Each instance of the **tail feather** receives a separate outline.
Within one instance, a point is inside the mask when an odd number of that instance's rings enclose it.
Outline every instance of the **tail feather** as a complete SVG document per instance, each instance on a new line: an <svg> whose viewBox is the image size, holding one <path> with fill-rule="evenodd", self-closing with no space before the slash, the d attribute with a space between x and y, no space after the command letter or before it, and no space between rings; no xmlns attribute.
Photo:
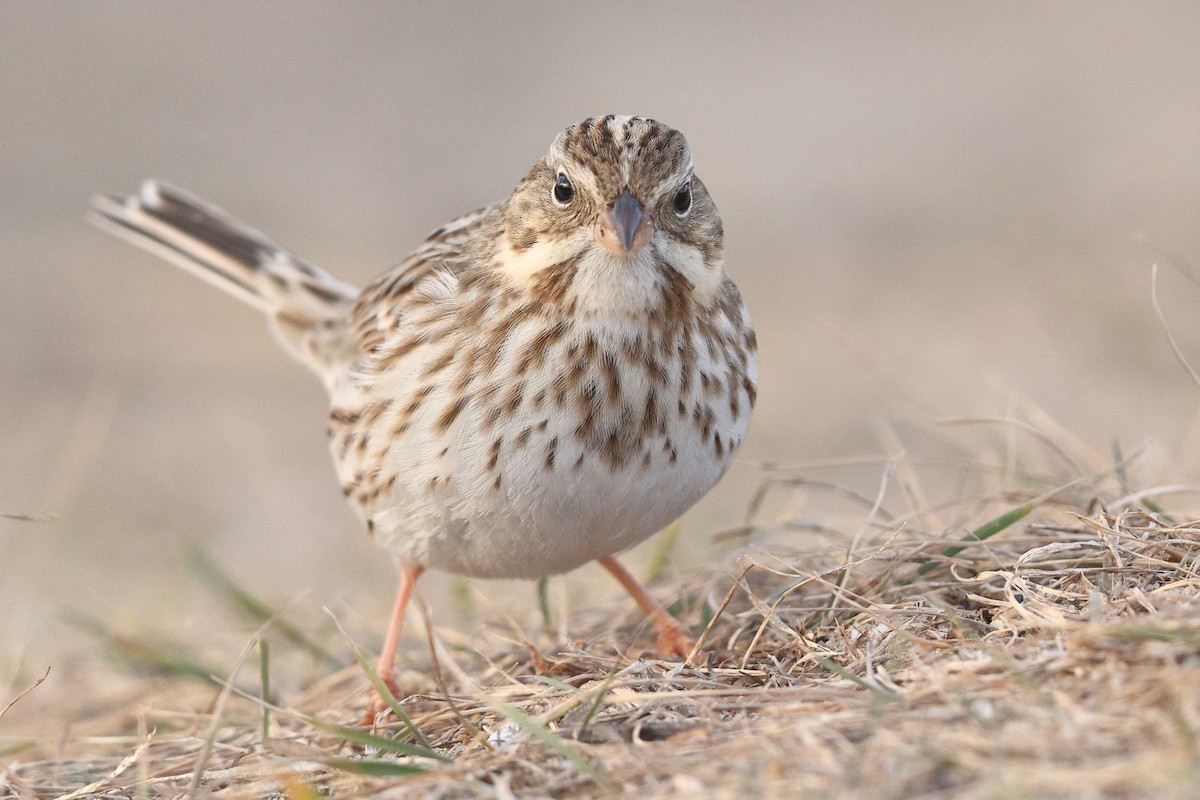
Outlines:
<svg viewBox="0 0 1200 800"><path fill-rule="evenodd" d="M148 180L131 196L103 195L93 198L91 219L97 226L160 256L268 315L277 338L293 356L328 380L348 356L345 320L360 290L288 252L261 233L242 224L222 210L162 181Z"/></svg>

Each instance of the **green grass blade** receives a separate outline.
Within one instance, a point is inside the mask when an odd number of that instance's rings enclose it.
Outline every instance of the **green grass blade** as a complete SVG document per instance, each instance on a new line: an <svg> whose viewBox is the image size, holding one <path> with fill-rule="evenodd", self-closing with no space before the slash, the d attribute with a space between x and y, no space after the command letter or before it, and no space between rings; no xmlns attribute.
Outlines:
<svg viewBox="0 0 1200 800"><path fill-rule="evenodd" d="M523 731L531 735L594 778L609 791L616 793L620 790L617 783L589 760L577 749L514 706L503 701L494 698L489 701L495 708L507 717Z"/></svg>
<svg viewBox="0 0 1200 800"><path fill-rule="evenodd" d="M65 622L103 642L108 648L130 662L151 666L165 672L191 678L215 685L221 684L212 677L220 671L201 665L182 650L161 645L154 645L136 637L116 633L103 621L84 612L74 609L65 609L62 615Z"/></svg>
<svg viewBox="0 0 1200 800"><path fill-rule="evenodd" d="M6 747L0 748L0 757L5 758L9 756L15 755L35 747L38 743L33 740L26 740L24 741L18 741Z"/></svg>
<svg viewBox="0 0 1200 800"><path fill-rule="evenodd" d="M404 777L427 772L426 768L418 765L406 764L384 759L325 758L321 761L324 765L343 771L373 777Z"/></svg>
<svg viewBox="0 0 1200 800"><path fill-rule="evenodd" d="M291 717L319 730L338 736L348 742L389 752L394 752L434 760L445 763L454 763L452 759L434 750L373 734L360 728L342 725L326 721L319 718L275 705L242 689L232 688L234 693L254 703L267 708L276 713ZM218 685L226 685L218 679L214 678Z"/></svg>
<svg viewBox="0 0 1200 800"><path fill-rule="evenodd" d="M535 674L528 677L533 680L570 693L580 693L580 689L564 682L548 676Z"/></svg>
<svg viewBox="0 0 1200 800"><path fill-rule="evenodd" d="M700 618L698 626L701 630L707 629L716 614L715 610L706 597L701 605L700 614Z"/></svg>
<svg viewBox="0 0 1200 800"><path fill-rule="evenodd" d="M897 693L891 690L873 683L853 673L824 656L813 656L815 661L830 671L883 698L890 699L895 699L899 697Z"/></svg>
<svg viewBox="0 0 1200 800"><path fill-rule="evenodd" d="M406 712L385 682L355 644L351 641L351 646L357 660L372 686L392 711L405 725L409 733L419 740L422 746L432 752L432 745L430 741Z"/></svg>
<svg viewBox="0 0 1200 800"><path fill-rule="evenodd" d="M308 715L298 714L297 718L315 728L336 735L349 742L387 752L392 752L449 763L453 763L452 759L429 748L373 734L359 728L328 722Z"/></svg>
<svg viewBox="0 0 1200 800"><path fill-rule="evenodd" d="M543 577L537 581L536 588L539 608L542 618L542 627L544 631L550 631L552 628L552 622L548 591L549 577Z"/></svg>
<svg viewBox="0 0 1200 800"><path fill-rule="evenodd" d="M1012 509L980 526L961 538L964 544L951 546L942 551L942 555L948 558L954 557L972 543L986 540L1011 526L1029 514L1035 506L1035 502L1029 502ZM926 574L941 565L941 562L930 562L921 566L918 571L918 576Z"/></svg>
<svg viewBox="0 0 1200 800"><path fill-rule="evenodd" d="M601 705L619 671L614 669L608 673L600 686L596 691L594 697L590 703L580 727L581 730L586 729Z"/></svg>
<svg viewBox="0 0 1200 800"><path fill-rule="evenodd" d="M654 583L664 576L671 562L673 553L682 528L682 519L679 519L669 525L658 534L657 542L646 567L644 581L648 584Z"/></svg>
<svg viewBox="0 0 1200 800"><path fill-rule="evenodd" d="M194 546L188 556L189 566L202 580L219 593L227 597L238 608L259 624L272 620L272 627L295 645L307 651L315 658L333 666L341 666L337 658L294 626L277 617L275 610L238 585L219 565L200 548Z"/></svg>
<svg viewBox="0 0 1200 800"><path fill-rule="evenodd" d="M260 677L262 697L270 702L269 657L269 650L267 641L261 637L258 642L260 661ZM262 710L262 727L263 733L262 737L264 742L270 737L270 710L264 706Z"/></svg>

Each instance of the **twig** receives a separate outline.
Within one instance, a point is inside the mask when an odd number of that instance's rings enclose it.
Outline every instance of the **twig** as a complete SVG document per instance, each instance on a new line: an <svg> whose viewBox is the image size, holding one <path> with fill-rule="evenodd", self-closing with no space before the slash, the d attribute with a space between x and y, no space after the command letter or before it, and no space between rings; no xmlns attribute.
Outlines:
<svg viewBox="0 0 1200 800"><path fill-rule="evenodd" d="M754 564L747 564L742 569L740 573L731 585L723 601L706 626L690 652L684 660L684 664L693 664L695 658L701 650L712 629L729 605L739 586L744 586L743 582L746 575Z"/></svg>
<svg viewBox="0 0 1200 800"><path fill-rule="evenodd" d="M9 702L0 712L0 719L19 701L25 696L31 692L41 684L48 677L51 667L47 666L46 672L32 684L27 687Z"/></svg>
<svg viewBox="0 0 1200 800"><path fill-rule="evenodd" d="M1200 375L1192 367L1183 353L1171 331L1158 299L1157 290L1157 281L1158 263L1153 263L1151 270L1151 298L1152 304L1174 355L1186 370L1196 384L1200 387Z"/></svg>

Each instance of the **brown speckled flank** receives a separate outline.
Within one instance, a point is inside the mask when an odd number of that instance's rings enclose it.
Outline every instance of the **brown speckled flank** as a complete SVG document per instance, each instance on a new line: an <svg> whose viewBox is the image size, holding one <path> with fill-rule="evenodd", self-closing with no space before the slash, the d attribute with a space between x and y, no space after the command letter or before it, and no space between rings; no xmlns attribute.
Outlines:
<svg viewBox="0 0 1200 800"><path fill-rule="evenodd" d="M148 181L134 197L97 197L94 217L102 226L168 259L262 311L285 350L320 376L331 396L328 438L343 491L377 542L397 558L403 579L379 670L387 676L411 585L427 566L480 577L540 577L598 559L629 589L659 631L659 651L685 655L687 634L611 556L663 528L703 496L724 473L745 436L756 397L756 342L743 301L724 268L721 219L703 183L693 172L691 152L682 134L649 118L613 116L588 119L563 131L508 198L438 228L406 260L360 291L289 253L211 205L165 183Z"/></svg>

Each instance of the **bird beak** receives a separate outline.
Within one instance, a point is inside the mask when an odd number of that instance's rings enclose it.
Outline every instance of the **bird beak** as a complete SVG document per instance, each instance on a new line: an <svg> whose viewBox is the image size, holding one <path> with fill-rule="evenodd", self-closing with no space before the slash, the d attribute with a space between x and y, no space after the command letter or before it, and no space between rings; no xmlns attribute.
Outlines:
<svg viewBox="0 0 1200 800"><path fill-rule="evenodd" d="M600 243L617 253L627 254L636 252L649 243L652 233L648 218L636 198L627 188L602 216L595 236Z"/></svg>

